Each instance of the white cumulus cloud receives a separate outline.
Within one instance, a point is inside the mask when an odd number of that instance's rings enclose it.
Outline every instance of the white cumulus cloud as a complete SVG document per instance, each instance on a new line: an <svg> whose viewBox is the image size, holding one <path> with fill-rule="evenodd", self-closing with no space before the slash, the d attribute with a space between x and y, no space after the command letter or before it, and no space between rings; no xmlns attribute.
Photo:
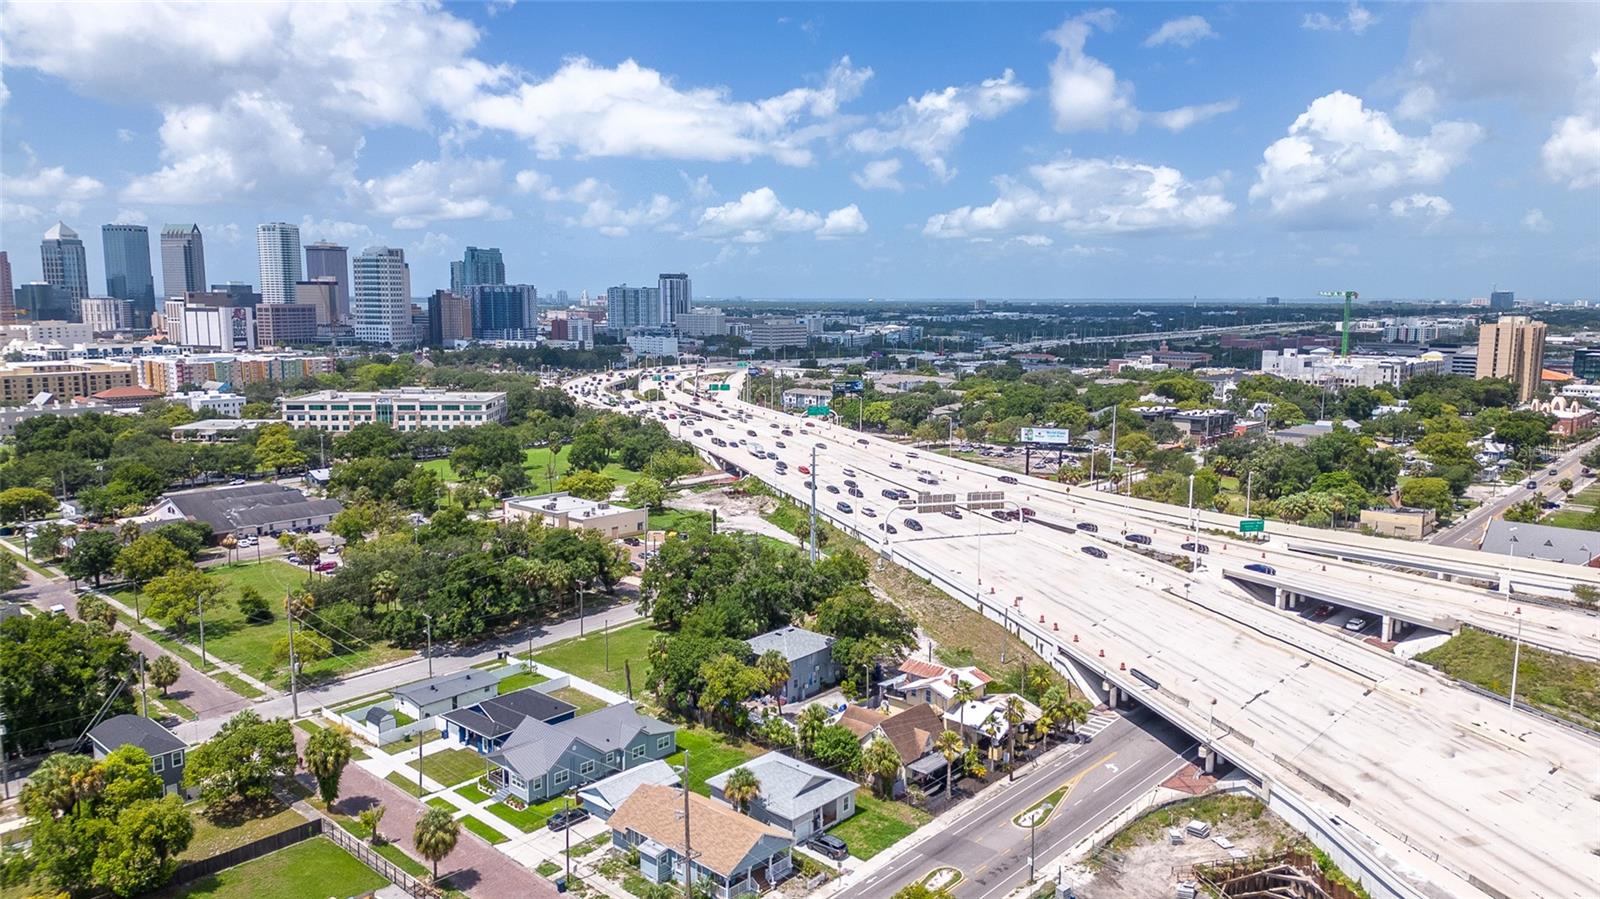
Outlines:
<svg viewBox="0 0 1600 899"><path fill-rule="evenodd" d="M1213 180L1190 182L1175 168L1120 159L1066 158L1028 168L1029 180L1006 176L995 179L999 196L987 206L965 206L929 217L922 232L931 237L977 239L1007 235L1037 235L1040 230L1056 229L1076 236L1162 232L1202 231L1222 223L1232 215L1235 206L1222 196L1220 185Z"/></svg>
<svg viewBox="0 0 1600 899"><path fill-rule="evenodd" d="M1552 230L1552 224L1542 210L1538 208L1532 208L1527 211L1522 219L1522 224L1525 229L1535 233L1546 233Z"/></svg>
<svg viewBox="0 0 1600 899"><path fill-rule="evenodd" d="M1359 35L1378 22L1379 18L1353 0L1345 9L1343 16L1331 16L1322 12L1307 13L1302 21L1302 28L1307 30L1326 31L1347 31L1353 34Z"/></svg>
<svg viewBox="0 0 1600 899"><path fill-rule="evenodd" d="M548 202L577 204L583 207L580 212L565 219L567 225L593 229L606 236L615 237L626 236L636 229L677 230L671 221L680 204L663 194L654 194L646 201L630 206L623 203L618 192L609 184L592 177L586 178L569 188L562 188L553 184L548 177L535 170L522 170L515 176L518 191L536 195ZM702 186L709 189L709 181L702 176L697 182L688 180L691 193L697 193Z"/></svg>
<svg viewBox="0 0 1600 899"><path fill-rule="evenodd" d="M1436 220L1449 216L1453 211L1453 205L1443 197L1418 192L1394 200L1389 204L1390 214L1398 218L1426 218Z"/></svg>
<svg viewBox="0 0 1600 899"><path fill-rule="evenodd" d="M866 221L854 204L825 214L785 206L770 187L762 187L744 194L739 199L703 210L694 233L708 239L751 244L764 243L783 233L811 233L819 237L829 238L862 233L867 229Z"/></svg>
<svg viewBox="0 0 1600 899"><path fill-rule="evenodd" d="M1366 108L1361 99L1340 90L1317 99L1290 125L1287 135L1267 147L1249 195L1252 201L1266 201L1274 215L1313 218L1318 212L1347 212L1340 201L1369 198L1398 188L1437 183L1466 158L1467 151L1482 138L1482 129L1474 123L1453 121L1435 123L1427 134L1411 137L1398 131L1384 112Z"/></svg>
<svg viewBox="0 0 1600 899"><path fill-rule="evenodd" d="M1170 44L1186 47L1192 46L1196 41L1218 37L1206 19L1198 14L1167 20L1144 40L1143 44L1146 48Z"/></svg>
<svg viewBox="0 0 1600 899"><path fill-rule="evenodd" d="M1593 69L1592 76L1579 87L1577 99L1578 111L1555 122L1550 136L1540 150L1546 174L1553 180L1564 181L1573 189L1600 186L1600 51L1596 51L1590 58Z"/></svg>
<svg viewBox="0 0 1600 899"><path fill-rule="evenodd" d="M1174 132L1180 132L1193 125L1224 114L1236 111L1240 104L1237 98L1208 104L1181 107L1176 109L1150 114L1150 119L1158 126Z"/></svg>
<svg viewBox="0 0 1600 899"><path fill-rule="evenodd" d="M1143 118L1148 118L1159 126L1176 132L1202 121L1238 109L1238 100L1190 106L1154 113L1142 112L1134 102L1134 85L1118 78L1110 66L1085 52L1087 38L1096 30L1110 30L1117 18L1111 9L1102 9L1072 16L1047 36L1059 49L1050 66L1050 97L1056 131L1068 132L1117 128L1126 131L1135 130Z"/></svg>
<svg viewBox="0 0 1600 899"><path fill-rule="evenodd" d="M896 158L868 162L861 171L852 175L852 180L863 189L872 190L881 190L902 191L905 187L898 177L903 164Z"/></svg>
<svg viewBox="0 0 1600 899"><path fill-rule="evenodd" d="M501 220L511 217L510 211L495 200L504 185L504 162L498 159L444 158L436 161L419 161L401 171L379 178L367 179L356 186L357 195L374 214L392 218L391 227L404 230L423 229L433 222L464 219Z"/></svg>
<svg viewBox="0 0 1600 899"><path fill-rule="evenodd" d="M987 79L976 85L952 86L908 99L902 105L880 117L877 126L856 132L849 137L848 146L860 152L879 154L902 150L912 153L942 182L954 175L944 158L960 140L964 132L973 122L995 119L1026 101L1032 92L1016 80L1014 72L1008 68L999 78Z"/></svg>

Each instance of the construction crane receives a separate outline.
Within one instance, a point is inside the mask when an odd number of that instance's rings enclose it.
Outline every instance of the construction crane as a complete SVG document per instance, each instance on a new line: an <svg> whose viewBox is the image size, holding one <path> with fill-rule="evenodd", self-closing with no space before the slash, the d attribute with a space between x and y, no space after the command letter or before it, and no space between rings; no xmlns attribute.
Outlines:
<svg viewBox="0 0 1600 899"><path fill-rule="evenodd" d="M1319 296L1339 299L1343 298L1343 322L1341 334L1341 354L1342 358L1348 358L1350 353L1350 344L1352 303L1360 295L1355 291L1320 291Z"/></svg>

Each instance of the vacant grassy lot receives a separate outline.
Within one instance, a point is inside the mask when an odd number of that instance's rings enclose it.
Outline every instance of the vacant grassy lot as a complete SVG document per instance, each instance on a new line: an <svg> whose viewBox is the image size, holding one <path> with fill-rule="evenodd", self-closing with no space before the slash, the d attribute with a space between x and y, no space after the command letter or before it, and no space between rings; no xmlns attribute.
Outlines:
<svg viewBox="0 0 1600 899"><path fill-rule="evenodd" d="M1590 728L1600 727L1600 665L1545 651L1525 645L1521 648L1517 681L1518 699ZM1445 673L1503 696L1508 694L1514 648L1513 641L1465 627L1459 634L1440 646L1419 655L1418 660L1437 667Z"/></svg>
<svg viewBox="0 0 1600 899"><path fill-rule="evenodd" d="M469 749L446 749L423 755L421 768L424 775L445 787L449 787L469 781L474 781L486 772L488 766L483 756ZM418 767L418 761L412 760L407 765L414 770Z"/></svg>
<svg viewBox="0 0 1600 899"><path fill-rule="evenodd" d="M667 758L669 764L677 766L684 764L685 749L688 751L689 765L688 777L690 789L703 795L710 795L705 780L761 754L763 750L753 744L743 743L707 729L695 727L680 730L677 735L678 752Z"/></svg>
<svg viewBox="0 0 1600 899"><path fill-rule="evenodd" d="M317 837L180 887L155 894L170 899L208 897L215 899L319 899L333 891L340 895L357 895L387 886L388 881L325 838Z"/></svg>
<svg viewBox="0 0 1600 899"><path fill-rule="evenodd" d="M525 451L524 467L531 481L529 490L546 491L553 489L553 484L569 471L568 453L564 451L558 456L552 473L549 465L551 452L546 448L533 448ZM602 469L601 473L611 478L621 485L630 484L642 476L640 472L631 471L614 462ZM445 482L456 481L458 477L448 459L435 459L422 463L420 467L436 471Z"/></svg>
<svg viewBox="0 0 1600 899"><path fill-rule="evenodd" d="M1269 813L1259 801L1251 797L1217 793L1184 801L1149 812L1137 818L1113 838L1109 845L1113 851L1123 851L1161 838L1169 828L1182 826L1192 819L1202 820L1219 829L1226 825L1230 831L1251 831L1250 821L1280 831L1287 837L1290 833L1289 828Z"/></svg>
<svg viewBox="0 0 1600 899"><path fill-rule="evenodd" d="M573 687L567 687L549 692L550 696L572 705L576 708L575 714L579 716L604 708L608 705L605 701Z"/></svg>
<svg viewBox="0 0 1600 899"><path fill-rule="evenodd" d="M850 854L861 859L869 859L898 842L932 819L932 815L904 803L882 800L872 795L870 790L862 789L856 795L856 814L830 829L829 833L848 843Z"/></svg>
<svg viewBox="0 0 1600 899"><path fill-rule="evenodd" d="M203 814L198 804L191 805L191 818L195 831L189 846L179 857L180 862L207 858L297 826L305 822L305 818L291 807L275 803L257 810L254 816L245 818L229 816L212 819Z"/></svg>
<svg viewBox="0 0 1600 899"><path fill-rule="evenodd" d="M502 695L542 683L549 679L544 676L536 673L522 672L501 680L498 685L498 693Z"/></svg>
<svg viewBox="0 0 1600 899"><path fill-rule="evenodd" d="M627 691L623 660L631 660L636 690L642 690L649 644L659 632L650 627L647 621L611 630L608 637L600 632L592 632L582 637L560 642L537 650L532 657L536 664L549 666L586 679L596 684L626 695Z"/></svg>
<svg viewBox="0 0 1600 899"><path fill-rule="evenodd" d="M648 525L651 530L683 532L693 532L710 529L711 516L707 513L693 510L666 509L649 515Z"/></svg>

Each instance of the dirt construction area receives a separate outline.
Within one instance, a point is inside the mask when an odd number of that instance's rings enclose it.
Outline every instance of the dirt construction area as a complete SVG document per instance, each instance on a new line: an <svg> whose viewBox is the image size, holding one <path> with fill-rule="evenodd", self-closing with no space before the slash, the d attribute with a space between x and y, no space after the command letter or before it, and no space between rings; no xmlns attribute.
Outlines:
<svg viewBox="0 0 1600 899"><path fill-rule="evenodd" d="M1158 809L1135 820L1089 860L1067 871L1062 882L1073 886L1079 899L1150 899L1173 896L1181 874L1194 864L1230 858L1230 852L1253 856L1296 842L1299 835L1253 798L1216 793ZM1183 830L1192 819L1210 824L1210 836L1201 838ZM1175 828L1183 833L1182 843L1169 843L1169 830Z"/></svg>
<svg viewBox="0 0 1600 899"><path fill-rule="evenodd" d="M768 536L792 544L798 543L797 538L762 517L777 507L777 501L769 496L745 492L734 485L701 492L689 492L673 499L669 504L673 508L706 512L716 510L720 521L729 528Z"/></svg>

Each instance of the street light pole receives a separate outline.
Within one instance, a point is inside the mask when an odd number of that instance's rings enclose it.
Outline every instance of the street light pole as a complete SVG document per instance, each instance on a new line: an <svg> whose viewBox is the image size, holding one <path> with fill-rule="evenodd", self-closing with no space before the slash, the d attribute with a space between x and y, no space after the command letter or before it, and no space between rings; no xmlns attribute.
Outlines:
<svg viewBox="0 0 1600 899"><path fill-rule="evenodd" d="M433 616L429 613L424 613L426 637L426 656L428 665L429 677L433 677L432 645L431 638L431 625Z"/></svg>
<svg viewBox="0 0 1600 899"><path fill-rule="evenodd" d="M1251 500L1253 489L1253 469L1247 473L1247 498L1245 514L1246 518L1250 518Z"/></svg>
<svg viewBox="0 0 1600 899"><path fill-rule="evenodd" d="M1508 702L1508 707L1514 711L1518 670L1520 659L1520 650L1522 623L1521 610L1519 605L1514 612L1517 620L1517 627L1510 691Z"/></svg>
<svg viewBox="0 0 1600 899"><path fill-rule="evenodd" d="M199 631L199 638L200 652L202 660L202 665L208 665L205 644L205 636L203 606L203 602L201 597L197 596L196 601Z"/></svg>
<svg viewBox="0 0 1600 899"><path fill-rule="evenodd" d="M818 479L817 458L817 450L814 443L811 452L810 500L809 519L810 530L809 541L809 551L810 561L816 563L818 556L818 551L816 527L816 495Z"/></svg>

